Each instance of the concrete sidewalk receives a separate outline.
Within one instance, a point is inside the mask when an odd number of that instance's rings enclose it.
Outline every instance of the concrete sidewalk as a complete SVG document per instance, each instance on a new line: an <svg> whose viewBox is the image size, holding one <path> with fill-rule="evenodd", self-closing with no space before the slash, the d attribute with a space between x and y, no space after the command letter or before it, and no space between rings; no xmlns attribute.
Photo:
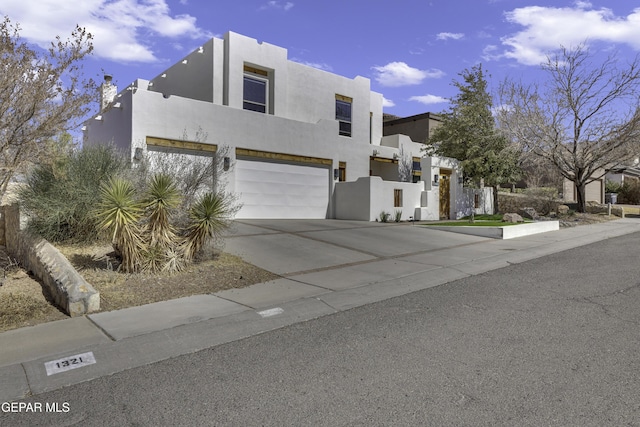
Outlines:
<svg viewBox="0 0 640 427"><path fill-rule="evenodd" d="M0 401L10 401L214 346L296 323L450 282L455 280L606 239L640 231L640 219L622 219L604 223L582 226L509 240L495 240L410 226L390 225L351 221L255 221L238 223L235 234L228 237L226 250L241 255L250 262L281 275L278 280L209 295L201 295L121 310L96 314L0 333Z"/></svg>

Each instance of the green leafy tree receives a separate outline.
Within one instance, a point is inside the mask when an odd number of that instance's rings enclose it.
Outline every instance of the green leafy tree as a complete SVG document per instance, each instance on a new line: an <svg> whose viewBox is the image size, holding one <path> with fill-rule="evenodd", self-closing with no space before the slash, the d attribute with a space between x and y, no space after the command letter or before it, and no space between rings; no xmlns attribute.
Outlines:
<svg viewBox="0 0 640 427"><path fill-rule="evenodd" d="M485 72L480 64L460 73L461 81L453 81L453 84L460 92L450 100L451 108L442 114L442 124L436 128L428 140L426 150L430 154L435 154L460 160L466 181L476 183L483 181L485 185L493 187L494 209L497 209L497 193L499 185L516 179L519 173L517 152L513 150L505 136L497 131L492 113L492 99L488 91Z"/></svg>
<svg viewBox="0 0 640 427"><path fill-rule="evenodd" d="M48 142L56 135L73 128L88 112L95 93L95 84L92 79L84 79L82 69L82 60L92 52L91 35L85 29L78 27L73 31L70 38L64 42L59 36L46 50L34 49L19 37L19 26L12 24L9 18L5 17L0 23L0 195L4 194L11 179L17 174L23 172L28 164L36 164L47 155Z"/></svg>

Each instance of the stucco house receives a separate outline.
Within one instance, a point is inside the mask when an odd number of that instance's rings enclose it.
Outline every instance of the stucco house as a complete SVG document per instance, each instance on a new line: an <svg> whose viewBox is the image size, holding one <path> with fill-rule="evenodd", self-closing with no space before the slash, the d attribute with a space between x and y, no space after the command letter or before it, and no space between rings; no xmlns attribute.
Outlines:
<svg viewBox="0 0 640 427"><path fill-rule="evenodd" d="M119 93L107 75L101 89L101 111L84 124L84 144L113 143L130 152L133 163L153 152L175 152L198 156L212 156L219 147L228 146L225 164L229 164L226 190L237 193L242 206L236 218L335 218L374 221L383 210L392 213L402 210L401 219L423 220L461 217L471 208L462 188L461 172L455 159L423 157L420 142L400 133L383 134L382 94L371 91L369 79L362 77L348 78L307 66L288 59L286 49L230 32L222 38L213 38L151 80L138 79ZM206 141L185 140L183 135L201 128L208 136Z"/></svg>

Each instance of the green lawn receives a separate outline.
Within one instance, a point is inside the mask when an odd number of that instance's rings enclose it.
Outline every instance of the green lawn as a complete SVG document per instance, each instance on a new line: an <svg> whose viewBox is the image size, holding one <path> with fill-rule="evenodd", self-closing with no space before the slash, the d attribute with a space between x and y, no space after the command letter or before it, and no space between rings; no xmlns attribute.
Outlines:
<svg viewBox="0 0 640 427"><path fill-rule="evenodd" d="M429 226L465 226L488 227L500 227L505 226L518 225L515 223L502 222L502 214L496 214L492 215L486 214L481 215L476 215L473 223L469 222L469 217L464 217L460 220L441 222L435 222L431 224L423 224ZM525 222L532 222L529 220L525 219Z"/></svg>

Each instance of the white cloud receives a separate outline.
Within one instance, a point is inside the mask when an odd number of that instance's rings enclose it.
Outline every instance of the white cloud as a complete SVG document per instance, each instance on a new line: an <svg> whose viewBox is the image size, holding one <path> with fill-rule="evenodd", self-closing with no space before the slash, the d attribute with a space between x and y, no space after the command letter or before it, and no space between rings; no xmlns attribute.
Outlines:
<svg viewBox="0 0 640 427"><path fill-rule="evenodd" d="M9 15L13 22L20 24L22 38L46 48L58 35L64 39L70 34L77 24L85 28L93 35L94 55L98 57L116 61L133 62L152 62L159 61L147 36L158 36L173 39L184 37L195 39L210 38L211 34L197 26L195 17L188 15L172 15L166 0L87 0L72 2L65 0L39 0L37 7L23 0L3 0L0 6L0 15Z"/></svg>
<svg viewBox="0 0 640 427"><path fill-rule="evenodd" d="M292 2L283 2L275 0L271 0L273 1L269 1L258 10L274 9L278 9L281 10L288 11L296 5Z"/></svg>
<svg viewBox="0 0 640 427"><path fill-rule="evenodd" d="M454 40L459 40L463 38L465 34L461 33L442 32L436 35L437 40L447 40L451 39Z"/></svg>
<svg viewBox="0 0 640 427"><path fill-rule="evenodd" d="M443 76L445 74L440 70L435 69L427 70L422 70L408 66L405 62L392 62L384 66L376 66L371 68L375 71L375 80L383 86L394 87L420 84L424 80L428 78L438 78Z"/></svg>
<svg viewBox="0 0 640 427"><path fill-rule="evenodd" d="M573 7L549 7L531 6L515 9L505 14L507 21L525 27L522 31L502 39L502 44L507 47L504 57L512 58L523 64L530 65L538 65L546 60L547 55L561 46L570 48L586 42L604 41L610 43L626 44L640 51L640 8L636 8L627 16L616 16L611 9L605 8L594 10L590 2L586 1L576 1Z"/></svg>
<svg viewBox="0 0 640 427"><path fill-rule="evenodd" d="M498 46L494 45L487 45L483 50L483 52L481 56L483 60L487 61L496 60L500 59L502 56L500 52L499 51Z"/></svg>
<svg viewBox="0 0 640 427"><path fill-rule="evenodd" d="M439 96L428 94L427 95L419 96L413 96L408 99L411 101L416 101L423 104L428 105L444 103L448 103L450 101L447 99Z"/></svg>
<svg viewBox="0 0 640 427"><path fill-rule="evenodd" d="M385 107L393 107L396 105L393 101L388 99L383 96L383 101L382 106Z"/></svg>

